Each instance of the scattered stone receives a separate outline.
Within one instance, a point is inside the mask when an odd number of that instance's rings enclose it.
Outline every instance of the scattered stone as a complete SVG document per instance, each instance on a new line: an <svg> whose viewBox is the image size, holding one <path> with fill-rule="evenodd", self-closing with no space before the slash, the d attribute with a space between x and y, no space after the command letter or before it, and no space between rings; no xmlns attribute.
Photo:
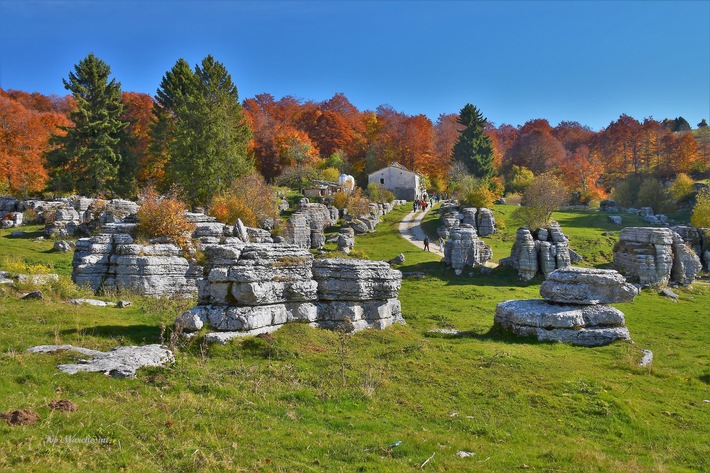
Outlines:
<svg viewBox="0 0 710 473"><path fill-rule="evenodd" d="M89 299L79 298L77 299L71 299L69 303L76 305L88 305L96 307L113 307L115 304L111 302L107 302L99 300L93 299Z"/></svg>
<svg viewBox="0 0 710 473"><path fill-rule="evenodd" d="M127 300L120 300L116 302L116 307L119 308L126 308L131 306L132 304L132 302Z"/></svg>
<svg viewBox="0 0 710 473"><path fill-rule="evenodd" d="M31 410L14 410L16 411L11 411L0 413L0 417L4 420L10 425L14 426L23 425L31 425L35 423L39 420L39 415Z"/></svg>
<svg viewBox="0 0 710 473"><path fill-rule="evenodd" d="M671 298L673 301L677 303L678 295L678 294L673 291L669 288L665 287L661 289L660 294L667 297Z"/></svg>
<svg viewBox="0 0 710 473"><path fill-rule="evenodd" d="M400 254L393 258L387 262L390 265L399 265L404 263L405 261L405 257L403 253L400 253Z"/></svg>
<svg viewBox="0 0 710 473"><path fill-rule="evenodd" d="M457 456L461 457L459 458L464 458L471 457L476 455L477 454L473 452L463 451L459 451L458 453L457 451Z"/></svg>
<svg viewBox="0 0 710 473"><path fill-rule="evenodd" d="M455 329L445 329L439 328L441 329L432 329L427 331L427 333L434 334L439 334L449 336L458 336L461 332Z"/></svg>
<svg viewBox="0 0 710 473"><path fill-rule="evenodd" d="M617 225L621 225L622 223L622 217L617 215L613 215L615 216L609 216L608 219L613 223Z"/></svg>
<svg viewBox="0 0 710 473"><path fill-rule="evenodd" d="M651 365L653 361L653 355L652 351L643 349L643 355L641 361L639 362L639 366L644 367Z"/></svg>
<svg viewBox="0 0 710 473"><path fill-rule="evenodd" d="M171 351L156 344L141 346L131 346L117 347L107 352L102 352L69 345L48 345L32 347L27 351L34 353L45 353L63 350L73 350L93 357L87 360L82 360L77 364L66 364L57 366L62 371L69 374L74 374L78 372L102 372L113 377L128 378L134 377L137 369L148 366L161 366L174 362L174 357Z"/></svg>
<svg viewBox="0 0 710 473"><path fill-rule="evenodd" d="M71 401L64 399L56 400L49 403L48 405L51 409L55 411L66 412L73 412L77 410L77 405Z"/></svg>
<svg viewBox="0 0 710 473"><path fill-rule="evenodd" d="M41 291L37 290L38 291L33 291L26 294L21 297L20 300L41 300L43 299L43 295Z"/></svg>
<svg viewBox="0 0 710 473"><path fill-rule="evenodd" d="M63 253L70 252L74 250L75 244L72 242L61 240L62 241L57 241L54 243L53 250L59 252Z"/></svg>

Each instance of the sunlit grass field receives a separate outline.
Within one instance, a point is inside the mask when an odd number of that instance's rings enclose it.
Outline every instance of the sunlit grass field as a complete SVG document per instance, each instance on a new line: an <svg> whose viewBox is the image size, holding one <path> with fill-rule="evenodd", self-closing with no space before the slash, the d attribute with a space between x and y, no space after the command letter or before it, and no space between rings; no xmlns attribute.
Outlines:
<svg viewBox="0 0 710 473"><path fill-rule="evenodd" d="M67 375L57 370L55 365L83 358L75 353L28 354L25 349L36 344L66 343L104 350L117 346L160 342L161 324L169 325L192 301L158 300L127 296L135 304L125 309L74 306L65 300L76 291L67 281L72 255L51 253L51 241L7 237L10 231L0 231L0 271L5 257L47 265L66 278L39 301L20 301L18 291L0 289L0 412L29 409L41 417L34 425L12 426L0 421L0 471L409 471L420 470L443 471L690 472L710 470L710 340L710 288L702 283L680 290L678 303L646 290L633 303L616 305L624 312L634 343L619 343L599 348L583 348L510 337L492 328L495 305L502 300L539 297L539 279L520 284L511 270L500 267L485 275L475 270L457 277L434 255L417 249L399 236L396 226L409 208L403 207L386 216L374 234L357 237L356 251L373 259L389 259L403 252L405 277L400 295L406 325L348 335L291 323L269 337L248 338L222 346L204 344L201 337L179 347L173 367L141 370L135 379L115 379L94 373ZM591 210L555 213L572 247L585 256L584 265L604 267L611 262L611 249L617 237L606 216ZM497 236L485 239L493 248L495 261L508 256L516 230L509 223ZM49 401L68 398L79 407L73 413L51 411ZM642 348L654 351L652 366L638 367ZM513 207L495 206L495 218L505 221ZM461 331L458 337L428 332L439 327ZM432 211L423 225L429 233L438 226ZM64 439L100 439L101 443Z"/></svg>

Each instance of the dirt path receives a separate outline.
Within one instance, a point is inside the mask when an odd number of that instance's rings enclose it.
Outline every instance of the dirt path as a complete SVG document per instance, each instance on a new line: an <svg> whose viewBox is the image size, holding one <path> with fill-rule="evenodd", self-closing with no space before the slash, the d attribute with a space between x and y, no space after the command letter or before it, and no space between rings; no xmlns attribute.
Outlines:
<svg viewBox="0 0 710 473"><path fill-rule="evenodd" d="M421 226L421 223L426 214L432 209L429 205L425 211L413 211L406 215L399 225L399 231L401 235L411 243L423 250L424 250L424 241L425 234ZM440 249L438 239L430 241L429 247L431 252L444 258L444 252ZM486 267L494 268L498 266L498 263L489 261L485 263Z"/></svg>
<svg viewBox="0 0 710 473"><path fill-rule="evenodd" d="M432 209L429 205L425 211L414 211L409 213L399 224L399 231L402 236L416 246L423 250L424 250L424 244L423 242L425 234L421 226L421 223L425 215ZM430 251L433 253L443 257L444 255L440 249L438 241L431 241L429 245Z"/></svg>

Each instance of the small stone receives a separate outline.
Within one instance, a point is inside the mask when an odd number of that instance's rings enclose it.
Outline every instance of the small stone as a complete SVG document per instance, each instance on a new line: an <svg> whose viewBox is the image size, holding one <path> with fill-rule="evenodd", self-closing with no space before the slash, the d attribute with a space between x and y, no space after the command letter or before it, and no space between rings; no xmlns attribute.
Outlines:
<svg viewBox="0 0 710 473"><path fill-rule="evenodd" d="M116 307L119 308L126 308L131 306L132 304L132 302L127 300L120 300L116 302Z"/></svg>
<svg viewBox="0 0 710 473"><path fill-rule="evenodd" d="M19 299L23 300L42 300L43 296L41 291L37 290L26 294Z"/></svg>

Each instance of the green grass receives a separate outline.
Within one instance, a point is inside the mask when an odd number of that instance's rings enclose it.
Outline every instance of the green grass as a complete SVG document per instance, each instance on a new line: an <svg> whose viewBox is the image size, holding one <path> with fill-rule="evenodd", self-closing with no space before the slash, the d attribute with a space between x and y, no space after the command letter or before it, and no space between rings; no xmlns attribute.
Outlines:
<svg viewBox="0 0 710 473"><path fill-rule="evenodd" d="M199 338L180 349L173 367L140 371L136 379L120 380L93 373L65 375L55 365L83 358L74 353L29 354L24 350L34 344L69 343L99 349L158 341L161 323L169 324L187 303L133 297L134 305L127 309L73 306L59 300L20 301L10 289L0 293L0 411L31 408L41 419L31 427L0 424L0 471L414 471L435 453L424 469L435 471L508 471L512 470L588 472L708 471L710 405L704 402L710 391L710 331L706 330L710 291L707 284L681 290L678 304L646 290L631 304L620 304L634 342L589 349L516 338L491 330L495 305L502 300L539 297L538 282L519 283L512 272L501 267L485 276L476 271L456 278L435 256L417 249L398 236L397 223L408 209L402 208L387 215L375 234L357 237L356 248L376 260L406 254L401 270L426 272L425 277L405 277L400 295L406 325L349 336L290 323L269 338L250 338L223 346L203 345ZM582 211L556 214L569 238L600 243L588 252L610 251L610 242L597 236L607 224ZM0 238L0 252L14 251L31 258L34 241ZM70 399L79 406L74 413L52 412L46 405L54 399ZM110 439L106 445L61 442L65 436ZM654 351L652 368L637 367L642 348ZM456 328L464 333L459 337L428 334L431 328ZM475 457L459 458L457 451L475 452ZM58 443L46 442L47 436L60 438Z"/></svg>

